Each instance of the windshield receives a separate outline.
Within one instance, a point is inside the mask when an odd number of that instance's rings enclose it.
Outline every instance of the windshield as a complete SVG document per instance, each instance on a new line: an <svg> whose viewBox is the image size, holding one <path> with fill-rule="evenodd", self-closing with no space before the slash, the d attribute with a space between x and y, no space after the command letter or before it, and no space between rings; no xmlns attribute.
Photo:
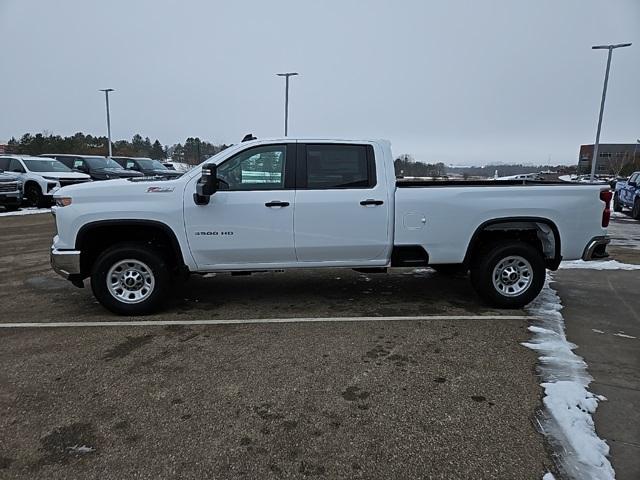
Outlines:
<svg viewBox="0 0 640 480"><path fill-rule="evenodd" d="M148 170L168 170L167 167L157 160L149 159L139 159L135 161L137 162L141 169Z"/></svg>
<svg viewBox="0 0 640 480"><path fill-rule="evenodd" d="M51 159L37 159L26 160L25 158L24 163L29 171L38 172L71 172L72 170L67 167L63 164L57 160Z"/></svg>
<svg viewBox="0 0 640 480"><path fill-rule="evenodd" d="M123 169L123 167L113 160L109 158L99 157L86 157L85 160L89 165L93 169L102 169L106 168L115 169Z"/></svg>

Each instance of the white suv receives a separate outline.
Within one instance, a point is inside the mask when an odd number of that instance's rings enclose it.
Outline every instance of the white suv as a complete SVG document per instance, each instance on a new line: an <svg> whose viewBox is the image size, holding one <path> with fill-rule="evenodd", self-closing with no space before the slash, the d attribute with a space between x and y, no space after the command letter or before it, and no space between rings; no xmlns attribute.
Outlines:
<svg viewBox="0 0 640 480"><path fill-rule="evenodd" d="M16 174L23 185L24 197L28 206L41 207L51 205L52 195L58 188L69 185L91 181L90 176L82 173L75 172L67 167L57 160L49 158L13 155L0 156L0 170Z"/></svg>

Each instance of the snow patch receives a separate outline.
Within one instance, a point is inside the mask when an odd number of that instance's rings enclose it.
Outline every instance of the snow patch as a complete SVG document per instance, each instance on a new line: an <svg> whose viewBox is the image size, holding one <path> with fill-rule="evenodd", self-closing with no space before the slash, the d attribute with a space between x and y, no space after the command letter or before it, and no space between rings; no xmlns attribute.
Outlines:
<svg viewBox="0 0 640 480"><path fill-rule="evenodd" d="M559 269L582 269L605 270L640 270L640 265L622 263L615 260L599 261L591 261L576 260L572 261L563 261L560 265Z"/></svg>
<svg viewBox="0 0 640 480"><path fill-rule="evenodd" d="M531 340L522 344L539 354L539 373L543 380L541 384L545 393L543 400L545 410L542 427L550 442L559 451L559 468L568 478L579 479L609 480L615 478L615 473L608 459L609 446L596 434L592 417L599 403L605 397L595 395L587 389L592 379L587 370L587 363L572 351L577 347L567 340L565 334L564 320L560 312L562 308L560 299L550 285L551 278L550 274L541 293L527 308L528 313L537 318L529 329L533 334Z"/></svg>
<svg viewBox="0 0 640 480"><path fill-rule="evenodd" d="M36 214L49 213L52 211L48 208L24 208L19 210L13 211L4 211L0 212L0 217L11 216L18 216Z"/></svg>
<svg viewBox="0 0 640 480"><path fill-rule="evenodd" d="M595 333L602 334L606 333L604 331L597 329L593 329L592 327L592 331Z"/></svg>
<svg viewBox="0 0 640 480"><path fill-rule="evenodd" d="M77 445L77 444L66 448L72 453L81 454L83 454L90 453L95 451L95 448L89 446L83 445Z"/></svg>
<svg viewBox="0 0 640 480"><path fill-rule="evenodd" d="M629 335L622 333L615 333L614 336L616 336L624 338L632 339L636 339L637 337Z"/></svg>
<svg viewBox="0 0 640 480"><path fill-rule="evenodd" d="M554 475L550 472L548 472L543 476L542 480L555 480L555 479Z"/></svg>

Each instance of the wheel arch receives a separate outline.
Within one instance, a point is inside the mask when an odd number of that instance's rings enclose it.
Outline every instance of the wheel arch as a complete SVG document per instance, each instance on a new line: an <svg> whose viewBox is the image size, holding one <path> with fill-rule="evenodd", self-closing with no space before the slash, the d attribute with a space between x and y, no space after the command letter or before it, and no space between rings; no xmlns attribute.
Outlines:
<svg viewBox="0 0 640 480"><path fill-rule="evenodd" d="M556 270L562 260L561 249L561 239L557 225L551 219L541 217L515 216L513 217L504 217L488 220L479 225L474 232L468 245L464 259L464 263L468 265L476 251L484 244L489 236L494 242L496 237L501 237L499 232L503 232L502 237L516 235L520 232L535 232L539 245L535 245L544 253L547 269Z"/></svg>
<svg viewBox="0 0 640 480"><path fill-rule="evenodd" d="M117 243L130 241L146 243L162 249L173 268L184 269L185 263L177 236L170 226L162 222L155 220L129 219L110 219L87 223L80 228L75 238L75 249L81 251L81 275L85 278L90 274L92 266L99 254L110 246Z"/></svg>

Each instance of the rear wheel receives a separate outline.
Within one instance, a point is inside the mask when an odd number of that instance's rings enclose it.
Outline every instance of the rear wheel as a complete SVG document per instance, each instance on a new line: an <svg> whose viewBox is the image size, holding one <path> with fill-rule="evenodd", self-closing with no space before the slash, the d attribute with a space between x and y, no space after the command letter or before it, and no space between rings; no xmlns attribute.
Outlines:
<svg viewBox="0 0 640 480"><path fill-rule="evenodd" d="M471 266L471 283L476 291L484 301L493 306L500 308L521 308L535 299L540 292L544 284L546 272L546 268L543 256L537 249L527 243L519 241L508 241L494 244L484 249L477 254Z"/></svg>
<svg viewBox="0 0 640 480"><path fill-rule="evenodd" d="M618 194L616 193L615 192L613 199L613 208L614 212L622 212L623 208L621 203L620 203Z"/></svg>
<svg viewBox="0 0 640 480"><path fill-rule="evenodd" d="M125 244L114 246L102 253L97 259L93 267L91 278L91 284L94 295L103 306L115 313L121 315L143 315L158 310L163 304L167 296L171 282L171 276L166 262L160 253L150 247L139 244Z"/></svg>
<svg viewBox="0 0 640 480"><path fill-rule="evenodd" d="M631 214L634 219L639 220L640 220L640 198L636 198Z"/></svg>

